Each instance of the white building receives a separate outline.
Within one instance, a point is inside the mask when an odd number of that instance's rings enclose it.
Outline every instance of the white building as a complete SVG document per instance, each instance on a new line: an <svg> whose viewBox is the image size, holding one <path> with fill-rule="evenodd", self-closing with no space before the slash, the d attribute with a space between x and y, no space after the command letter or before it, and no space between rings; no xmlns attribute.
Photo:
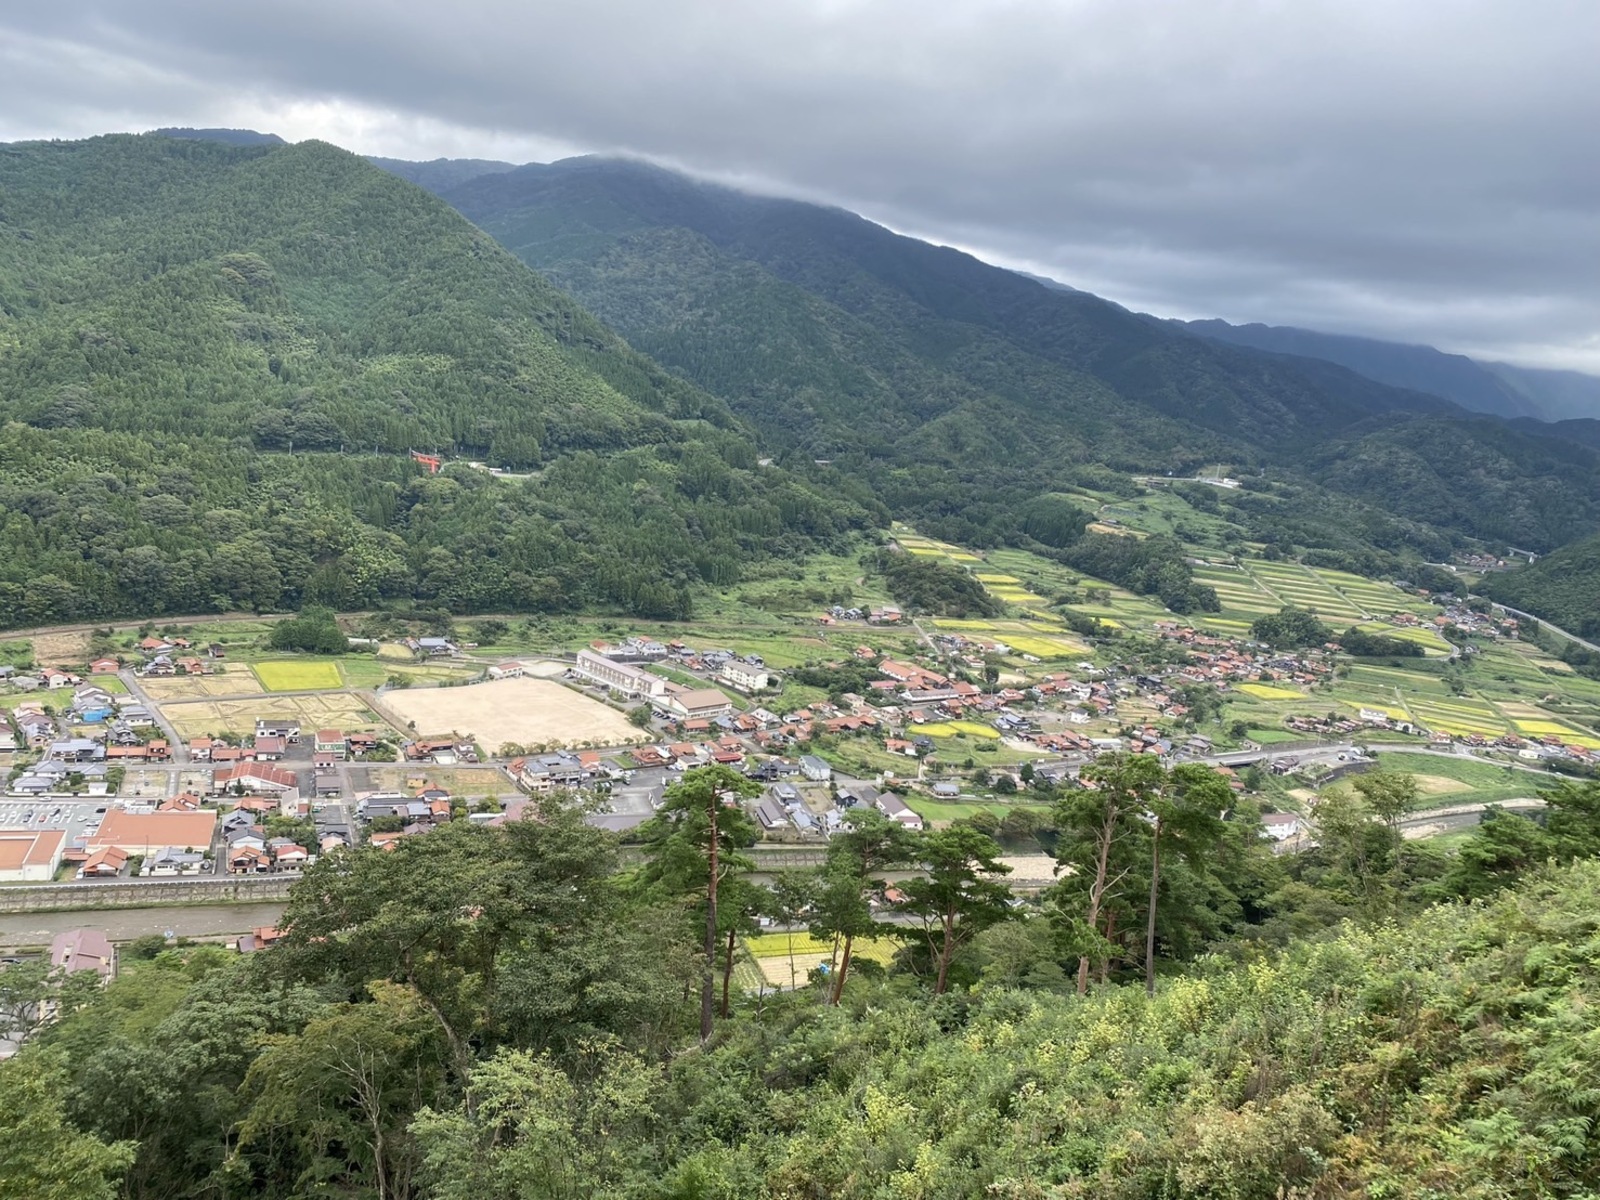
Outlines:
<svg viewBox="0 0 1600 1200"><path fill-rule="evenodd" d="M769 674L765 669L735 660L725 664L719 675L719 681L743 692L753 692L767 688L770 678Z"/></svg>
<svg viewBox="0 0 1600 1200"><path fill-rule="evenodd" d="M627 664L615 662L591 650L586 649L578 652L574 670L580 676L632 698L663 699L668 695L668 684L666 679Z"/></svg>

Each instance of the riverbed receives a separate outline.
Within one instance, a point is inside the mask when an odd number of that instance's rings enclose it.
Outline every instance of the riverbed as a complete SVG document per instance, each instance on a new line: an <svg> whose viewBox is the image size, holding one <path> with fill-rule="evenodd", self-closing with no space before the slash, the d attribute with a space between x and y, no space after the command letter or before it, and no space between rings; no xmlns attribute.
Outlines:
<svg viewBox="0 0 1600 1200"><path fill-rule="evenodd" d="M178 905L144 908L113 908L97 910L72 910L0 915L0 948L47 945L59 932L80 928L99 929L117 944L150 934L209 939L245 933L256 927L276 925L285 908L284 902L265 903Z"/></svg>

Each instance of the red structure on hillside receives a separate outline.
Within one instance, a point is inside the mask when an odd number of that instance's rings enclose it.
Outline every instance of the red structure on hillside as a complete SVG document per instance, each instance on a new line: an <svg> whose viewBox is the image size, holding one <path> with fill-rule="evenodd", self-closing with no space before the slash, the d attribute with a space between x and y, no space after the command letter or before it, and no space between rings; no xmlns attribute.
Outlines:
<svg viewBox="0 0 1600 1200"><path fill-rule="evenodd" d="M426 467L430 475L438 473L441 466L441 458L433 455L426 455L416 451L411 451L410 457Z"/></svg>

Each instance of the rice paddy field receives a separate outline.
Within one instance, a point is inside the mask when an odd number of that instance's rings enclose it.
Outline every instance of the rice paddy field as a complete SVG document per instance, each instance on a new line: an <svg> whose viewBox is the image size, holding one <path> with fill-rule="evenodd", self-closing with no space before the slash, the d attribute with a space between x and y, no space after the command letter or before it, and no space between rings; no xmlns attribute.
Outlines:
<svg viewBox="0 0 1600 1200"><path fill-rule="evenodd" d="M263 686L268 692L335 690L345 686L345 681L337 665L334 661L297 659L256 662L252 669Z"/></svg>
<svg viewBox="0 0 1600 1200"><path fill-rule="evenodd" d="M957 720L913 725L909 728L915 734L938 738L950 738L962 735L978 738L999 740L1001 736L998 730L988 725L973 721Z"/></svg>
<svg viewBox="0 0 1600 1200"><path fill-rule="evenodd" d="M806 931L762 934L744 939L743 949L753 963L753 969L736 970L736 979L743 990L756 991L762 987L789 990L806 986L811 970L834 959L835 949L833 942L814 938ZM858 939L852 943L852 960L864 959L886 966L904 944L898 937L885 936L869 939Z"/></svg>

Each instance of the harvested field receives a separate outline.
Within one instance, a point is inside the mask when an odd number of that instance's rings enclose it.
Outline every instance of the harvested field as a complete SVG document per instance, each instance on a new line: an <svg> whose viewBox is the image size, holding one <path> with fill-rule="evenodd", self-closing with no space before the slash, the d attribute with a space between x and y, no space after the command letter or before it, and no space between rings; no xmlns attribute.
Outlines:
<svg viewBox="0 0 1600 1200"><path fill-rule="evenodd" d="M444 788L456 797L475 798L490 795L508 795L516 792L516 787L503 771L492 767L452 767L427 764L403 766L397 764L372 767L370 773L375 787L382 791L413 793L425 784Z"/></svg>
<svg viewBox="0 0 1600 1200"><path fill-rule="evenodd" d="M89 652L91 635L88 631L36 634L32 639L35 661L42 666L69 666L87 661L90 656Z"/></svg>
<svg viewBox="0 0 1600 1200"><path fill-rule="evenodd" d="M158 702L228 695L260 694L264 690L253 674L236 668L226 674L216 674L208 676L180 676L146 679L141 686L152 699Z"/></svg>
<svg viewBox="0 0 1600 1200"><path fill-rule="evenodd" d="M383 702L410 723L419 734L457 733L469 736L491 752L504 744L581 746L630 744L645 741L645 735L614 710L552 681L522 677L460 687L388 692Z"/></svg>
<svg viewBox="0 0 1600 1200"><path fill-rule="evenodd" d="M319 695L294 697L264 695L258 698L219 701L191 700L162 705L162 710L181 737L187 737L228 732L236 734L254 733L256 717L290 717L298 720L303 729L338 728L347 731L370 731L389 732L389 727L374 714L359 697L344 691Z"/></svg>

